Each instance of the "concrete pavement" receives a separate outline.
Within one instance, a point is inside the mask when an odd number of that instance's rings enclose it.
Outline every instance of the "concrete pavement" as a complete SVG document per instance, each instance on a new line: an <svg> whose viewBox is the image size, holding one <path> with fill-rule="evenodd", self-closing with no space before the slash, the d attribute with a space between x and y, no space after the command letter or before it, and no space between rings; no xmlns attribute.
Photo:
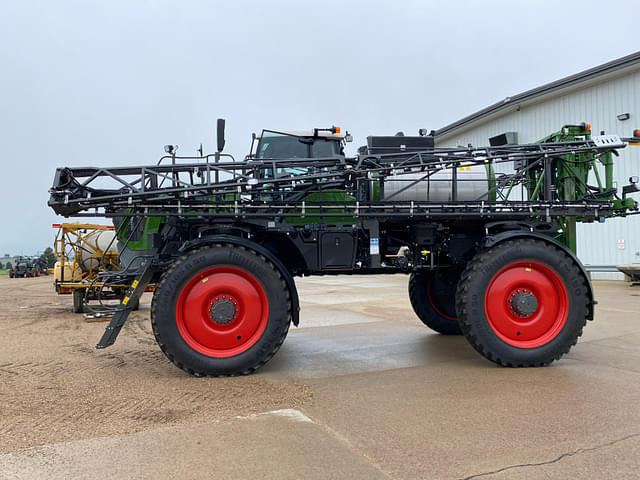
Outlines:
<svg viewBox="0 0 640 480"><path fill-rule="evenodd" d="M225 415L187 416L135 432L104 436L81 435L71 441L51 442L0 454L0 478L219 478L223 479L280 478L444 479L449 478L515 479L548 478L640 478L640 290L621 282L595 282L598 303L595 322L589 322L579 343L564 359L547 368L511 369L497 367L480 357L462 337L445 337L429 332L413 314L407 299L405 276L383 277L321 277L298 280L303 309L300 329L293 329L279 354L256 375L261 381L242 389L242 400L233 386L244 379L185 379L190 382L204 382L225 405ZM234 403L245 405L250 395L258 402L264 390L274 391L301 384L310 392L309 401L278 401L281 407L248 414L234 411ZM150 381L164 381L160 375ZM157 368L174 368L168 364Z"/></svg>

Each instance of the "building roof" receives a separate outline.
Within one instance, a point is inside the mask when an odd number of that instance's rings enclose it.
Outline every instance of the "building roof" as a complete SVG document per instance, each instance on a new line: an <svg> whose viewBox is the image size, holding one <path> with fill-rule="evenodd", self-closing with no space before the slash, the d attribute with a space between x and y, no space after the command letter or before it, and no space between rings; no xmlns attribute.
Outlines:
<svg viewBox="0 0 640 480"><path fill-rule="evenodd" d="M559 91L585 82L592 81L601 77L632 67L640 68L640 51L561 79L504 99L500 101L439 129L435 132L436 137L450 133L461 128L514 106L534 99L538 97L545 96Z"/></svg>

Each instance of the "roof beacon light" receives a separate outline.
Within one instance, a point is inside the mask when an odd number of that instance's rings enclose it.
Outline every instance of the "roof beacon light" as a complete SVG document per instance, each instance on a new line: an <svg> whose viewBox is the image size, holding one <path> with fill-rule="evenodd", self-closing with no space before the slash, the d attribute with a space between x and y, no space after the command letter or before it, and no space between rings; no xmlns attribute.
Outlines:
<svg viewBox="0 0 640 480"><path fill-rule="evenodd" d="M589 123L583 122L581 125L582 129L586 131L591 130L591 124Z"/></svg>
<svg viewBox="0 0 640 480"><path fill-rule="evenodd" d="M332 133L336 134L340 134L341 130L342 129L338 126L333 126L332 131Z"/></svg>

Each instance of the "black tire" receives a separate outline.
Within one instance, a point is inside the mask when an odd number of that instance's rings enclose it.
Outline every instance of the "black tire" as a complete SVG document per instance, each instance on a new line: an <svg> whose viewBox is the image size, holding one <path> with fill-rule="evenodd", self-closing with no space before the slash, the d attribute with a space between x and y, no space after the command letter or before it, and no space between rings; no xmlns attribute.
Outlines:
<svg viewBox="0 0 640 480"><path fill-rule="evenodd" d="M227 245L216 245L191 252L182 257L165 273L155 289L151 310L152 328L157 341L162 350L175 365L195 376L230 376L250 374L269 361L278 350L286 337L291 319L291 307L290 294L282 276L273 264L261 255L242 247Z"/></svg>
<svg viewBox="0 0 640 480"><path fill-rule="evenodd" d="M136 311L139 310L140 306L140 300L139 298L133 302L132 303L132 311Z"/></svg>
<svg viewBox="0 0 640 480"><path fill-rule="evenodd" d="M426 326L439 333L447 335L458 335L462 334L456 315L455 306L455 294L460 272L459 270L443 270L412 273L409 280L409 298L415 313Z"/></svg>
<svg viewBox="0 0 640 480"><path fill-rule="evenodd" d="M85 289L73 289L73 313L85 313L85 307L84 303Z"/></svg>
<svg viewBox="0 0 640 480"><path fill-rule="evenodd" d="M517 239L503 242L478 254L467 266L459 283L456 296L458 319L464 335L477 351L491 361L503 366L516 367L543 366L559 359L575 345L586 322L589 298L586 278L572 257L551 243L530 239Z"/></svg>

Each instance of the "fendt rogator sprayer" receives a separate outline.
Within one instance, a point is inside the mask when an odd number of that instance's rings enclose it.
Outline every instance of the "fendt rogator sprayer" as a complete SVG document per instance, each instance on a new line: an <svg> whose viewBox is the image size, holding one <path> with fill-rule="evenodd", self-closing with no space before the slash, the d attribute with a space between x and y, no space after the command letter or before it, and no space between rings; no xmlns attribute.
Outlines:
<svg viewBox="0 0 640 480"><path fill-rule="evenodd" d="M635 213L638 205L627 195L638 190L636 176L618 193L613 180L613 156L628 143L640 142L640 130L630 139L607 134L591 137L589 124L569 125L539 143L485 147L435 148L432 135L371 137L354 158L344 157L344 141L351 139L336 127L302 132L264 131L254 138L249 155L241 162L224 153L224 120L218 120L218 152L201 157L178 157L175 146L165 146L166 154L157 164L108 168L58 168L48 204L61 216L111 216L116 229L121 270L101 273L130 286L120 305L102 314L113 316L97 346L103 349L114 342L129 313L131 303L139 298L148 282L157 282L151 313L152 330L161 349L177 366L195 375L231 375L251 373L267 362L280 348L291 324L299 325L299 301L293 277L307 275L408 273L410 301L419 318L430 328L444 334L464 334L473 347L492 362L507 366L540 366L558 359L575 344L587 319L593 319L594 294L586 272L575 254L576 222L603 222L605 218Z"/></svg>

